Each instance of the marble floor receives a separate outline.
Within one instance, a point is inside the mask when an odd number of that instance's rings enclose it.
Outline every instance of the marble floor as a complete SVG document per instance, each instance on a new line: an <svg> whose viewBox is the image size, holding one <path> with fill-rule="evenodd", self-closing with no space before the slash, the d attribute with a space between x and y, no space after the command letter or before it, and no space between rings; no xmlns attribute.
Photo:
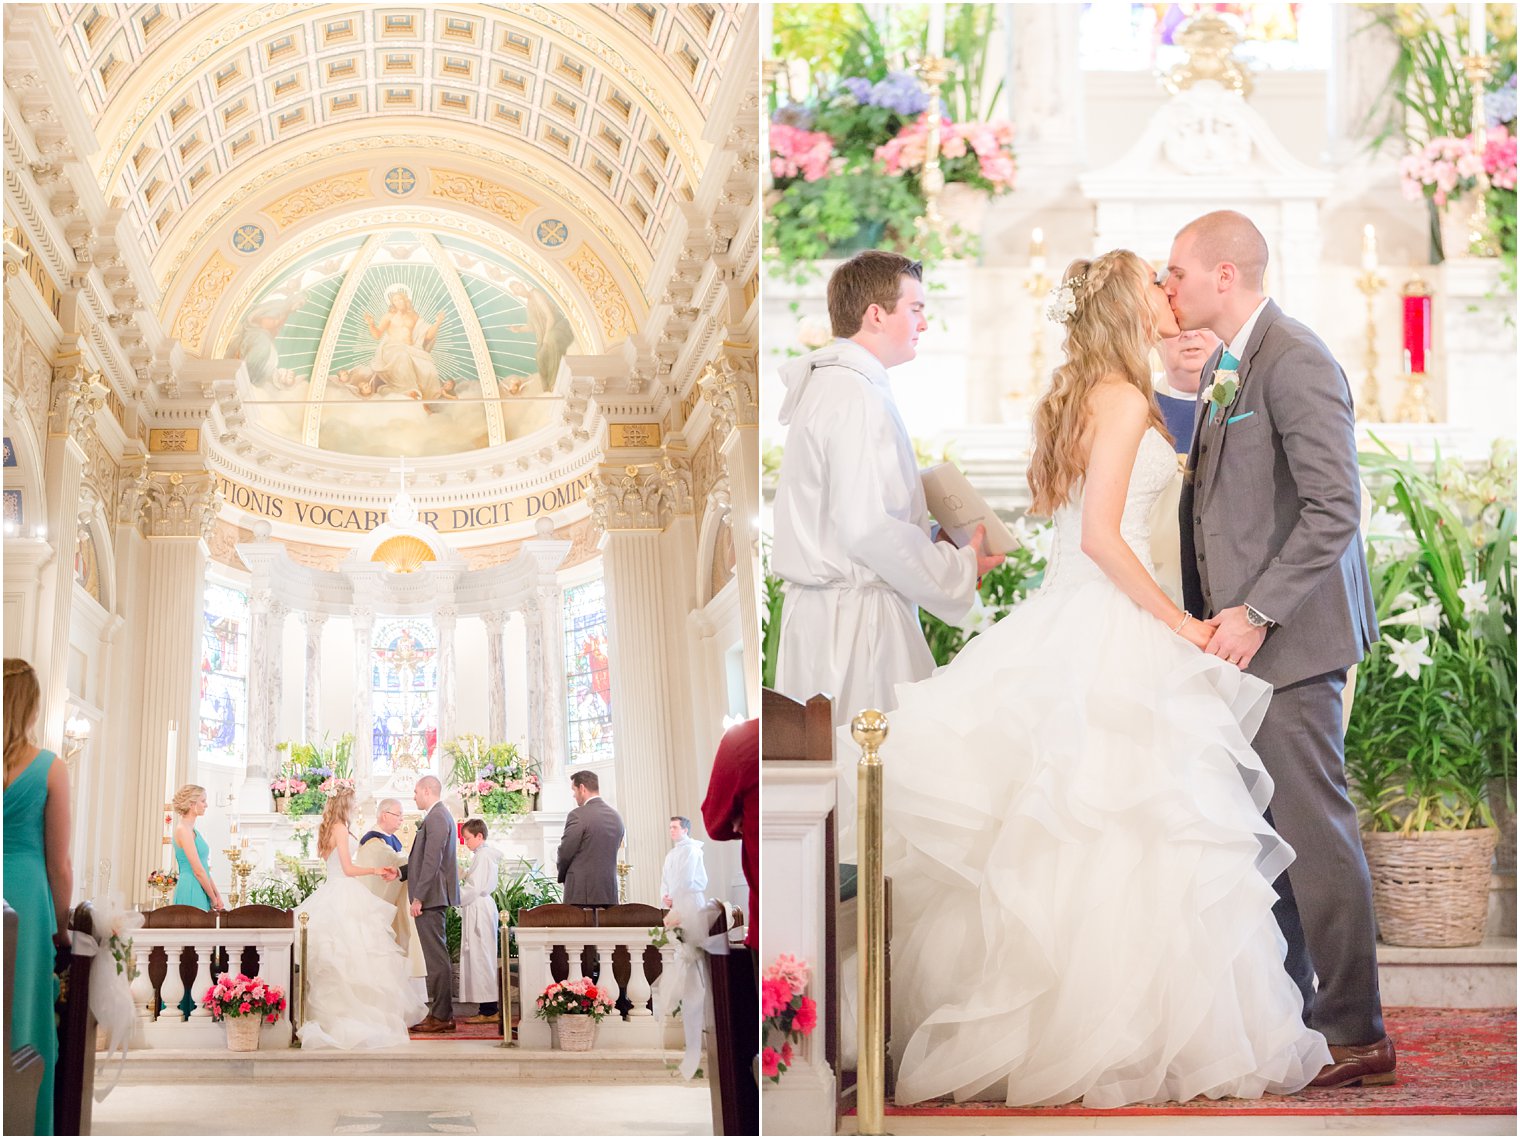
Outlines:
<svg viewBox="0 0 1520 1139"><path fill-rule="evenodd" d="M433 1134L670 1136L712 1135L709 1089L705 1083L640 1085L492 1080L470 1081L428 1080L411 1087L379 1079L371 1080L290 1083L277 1087L258 1082L122 1085L94 1107L93 1135L426 1135Z"/></svg>

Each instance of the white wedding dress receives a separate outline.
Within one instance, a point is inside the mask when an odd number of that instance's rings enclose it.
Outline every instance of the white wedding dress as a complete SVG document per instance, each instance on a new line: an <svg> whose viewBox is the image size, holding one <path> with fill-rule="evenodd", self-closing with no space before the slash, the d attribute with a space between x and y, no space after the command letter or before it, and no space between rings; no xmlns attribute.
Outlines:
<svg viewBox="0 0 1520 1139"><path fill-rule="evenodd" d="M299 1035L304 1048L372 1049L405 1044L409 1041L408 1027L426 1016L425 1002L415 994L406 960L391 931L396 907L372 893L359 879L345 875L336 850L327 858L327 879L297 908L297 930L302 912L311 914L307 930L307 1008Z"/></svg>
<svg viewBox="0 0 1520 1139"><path fill-rule="evenodd" d="M894 1048L901 1050L896 1102L904 1104L940 1097L999 1099L1018 1105L1062 1104L1080 1099L1090 1107L1297 1091L1331 1061L1324 1038L1303 1025L1301 996L1283 968L1285 945L1272 915L1273 881L1294 855L1262 818L1273 784L1250 745L1270 697L1269 685L1194 647L1127 598L1081 550L1079 496L1056 513L1055 539L1042 588L925 682L900 686L884 753L886 864L894 890L891 980ZM1120 527L1126 542L1148 566L1150 506L1176 475L1176 454L1158 433L1142 437Z"/></svg>

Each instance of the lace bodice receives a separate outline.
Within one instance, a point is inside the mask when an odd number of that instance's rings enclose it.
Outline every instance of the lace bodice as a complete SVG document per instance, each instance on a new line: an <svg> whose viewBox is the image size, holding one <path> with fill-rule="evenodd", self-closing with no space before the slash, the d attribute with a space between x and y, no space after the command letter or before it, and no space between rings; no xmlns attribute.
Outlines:
<svg viewBox="0 0 1520 1139"><path fill-rule="evenodd" d="M1150 547L1150 516L1157 499L1177 475L1177 457L1172 447L1159 432L1149 428L1142 437L1128 486L1120 533L1127 544L1146 567L1154 571ZM1042 588L1065 587L1106 578L1103 572L1081 549L1081 520L1084 496L1080 487L1070 501L1056 512L1054 537Z"/></svg>

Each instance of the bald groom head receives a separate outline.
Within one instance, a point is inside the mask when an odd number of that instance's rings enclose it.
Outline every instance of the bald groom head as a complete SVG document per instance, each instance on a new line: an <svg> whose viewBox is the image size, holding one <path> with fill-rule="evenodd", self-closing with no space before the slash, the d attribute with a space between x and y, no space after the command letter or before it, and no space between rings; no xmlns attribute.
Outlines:
<svg viewBox="0 0 1520 1139"><path fill-rule="evenodd" d="M1192 253L1199 262L1210 268L1226 263L1235 265L1241 287L1261 294L1268 260L1267 242L1255 224L1243 214L1230 210L1219 210L1204 215L1187 224L1177 235L1177 241L1190 240Z"/></svg>

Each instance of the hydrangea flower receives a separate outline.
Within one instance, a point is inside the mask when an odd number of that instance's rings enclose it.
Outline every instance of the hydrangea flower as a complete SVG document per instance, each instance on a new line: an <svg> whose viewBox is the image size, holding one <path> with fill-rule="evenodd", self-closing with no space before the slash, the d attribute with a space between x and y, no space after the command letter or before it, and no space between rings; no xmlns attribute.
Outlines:
<svg viewBox="0 0 1520 1139"><path fill-rule="evenodd" d="M866 105L870 103L873 86L870 80L860 77L851 77L843 80L839 85L839 89L848 93L858 104Z"/></svg>
<svg viewBox="0 0 1520 1139"><path fill-rule="evenodd" d="M929 95L914 75L905 71L895 71L874 85L870 92L870 104L889 110L905 118L922 114L929 107Z"/></svg>

